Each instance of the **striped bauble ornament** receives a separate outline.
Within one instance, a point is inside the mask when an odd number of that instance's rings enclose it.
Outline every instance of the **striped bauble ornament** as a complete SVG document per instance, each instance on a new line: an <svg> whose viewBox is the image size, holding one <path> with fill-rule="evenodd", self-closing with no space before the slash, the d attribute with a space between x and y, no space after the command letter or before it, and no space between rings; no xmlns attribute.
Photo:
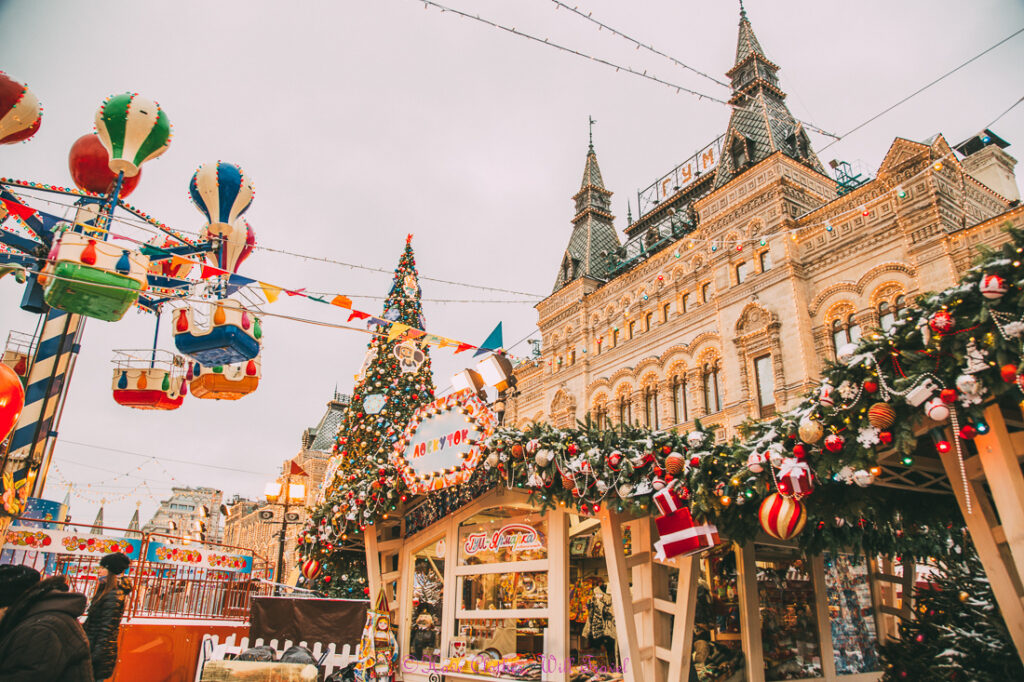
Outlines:
<svg viewBox="0 0 1024 682"><path fill-rule="evenodd" d="M784 496L778 493L773 493L762 501L759 511L759 523L766 533L780 540L788 540L800 533L803 529L807 519L807 514L804 505L799 500Z"/></svg>
<svg viewBox="0 0 1024 682"><path fill-rule="evenodd" d="M321 573L321 563L315 559L310 558L302 564L301 571L304 577L308 580L313 580Z"/></svg>

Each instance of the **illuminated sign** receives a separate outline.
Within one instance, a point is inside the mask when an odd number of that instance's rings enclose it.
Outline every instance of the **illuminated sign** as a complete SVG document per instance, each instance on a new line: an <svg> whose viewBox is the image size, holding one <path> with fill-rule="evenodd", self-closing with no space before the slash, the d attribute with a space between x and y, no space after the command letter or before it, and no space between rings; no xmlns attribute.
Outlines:
<svg viewBox="0 0 1024 682"><path fill-rule="evenodd" d="M481 456L479 442L492 434L496 424L496 417L472 390L466 389L436 400L420 408L413 416L400 439L396 442L393 459L411 492L421 494L466 482L479 464Z"/></svg>
<svg viewBox="0 0 1024 682"><path fill-rule="evenodd" d="M671 196L683 190L703 175L716 168L720 160L722 148L723 135L715 140L651 185L638 193L638 202L641 217Z"/></svg>
<svg viewBox="0 0 1024 682"><path fill-rule="evenodd" d="M513 523L504 526L490 534L483 532L469 534L464 543L464 552L468 555L473 555L482 551L489 551L508 550L512 552L539 549L543 549L543 544L536 529L528 525L517 523Z"/></svg>

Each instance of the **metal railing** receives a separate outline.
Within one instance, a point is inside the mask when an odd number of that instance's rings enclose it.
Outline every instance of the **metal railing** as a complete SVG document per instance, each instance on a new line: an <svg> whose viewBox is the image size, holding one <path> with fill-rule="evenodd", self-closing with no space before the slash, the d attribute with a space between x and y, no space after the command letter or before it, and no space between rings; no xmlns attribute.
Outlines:
<svg viewBox="0 0 1024 682"><path fill-rule="evenodd" d="M160 533L146 533L120 528L22 518L13 521L0 552L0 564L21 564L36 568L45 576L65 576L71 590L92 598L99 580L99 562L106 554L121 551L133 560L125 576L131 581L132 590L124 615L126 619L138 617L248 621L252 597L270 595L274 588L265 582L270 573L268 561L251 550L219 543L198 541Z"/></svg>

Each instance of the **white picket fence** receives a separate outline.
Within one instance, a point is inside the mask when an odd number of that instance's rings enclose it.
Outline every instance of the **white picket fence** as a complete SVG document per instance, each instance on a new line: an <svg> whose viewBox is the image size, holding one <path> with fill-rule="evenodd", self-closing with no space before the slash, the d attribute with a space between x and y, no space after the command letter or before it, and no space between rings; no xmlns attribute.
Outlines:
<svg viewBox="0 0 1024 682"><path fill-rule="evenodd" d="M279 641L275 638L266 643L261 637L250 643L249 637L244 637L236 644L236 635L231 635L221 644L217 635L203 635L202 644L196 671L195 682L200 682L205 662L232 658L251 647L266 645L273 649L278 657L295 643L287 639L279 646ZM345 644L339 652L335 643L325 645L317 641L311 647L303 640L297 645L310 649L314 658L326 676L356 660L356 655L349 644Z"/></svg>

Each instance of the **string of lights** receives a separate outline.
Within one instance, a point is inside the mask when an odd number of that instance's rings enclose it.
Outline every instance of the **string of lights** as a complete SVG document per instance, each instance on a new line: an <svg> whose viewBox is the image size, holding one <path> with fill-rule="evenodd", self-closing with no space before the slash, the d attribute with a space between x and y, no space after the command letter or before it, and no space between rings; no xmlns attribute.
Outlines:
<svg viewBox="0 0 1024 682"><path fill-rule="evenodd" d="M1024 28L1020 28L1012 34L990 46L981 52L971 57L954 68L884 109L846 132L841 134L834 140L818 150L819 154L846 137L864 127L923 92L995 49L1024 32Z"/></svg>
<svg viewBox="0 0 1024 682"><path fill-rule="evenodd" d="M635 45L638 50L642 48L666 59L677 66L690 71L718 85L729 88L730 85L713 77L708 74L688 65L648 44L642 42L594 18L591 12L584 13L576 6L570 6L559 0L550 0L559 8L566 9L574 14L599 27L599 30L604 29L622 38Z"/></svg>
<svg viewBox="0 0 1024 682"><path fill-rule="evenodd" d="M61 438L60 443L65 444L70 444L97 450L140 457L155 461L162 466L164 462L177 463L218 470L262 476L266 476L266 472L244 469L169 457L158 457L132 451Z"/></svg>

